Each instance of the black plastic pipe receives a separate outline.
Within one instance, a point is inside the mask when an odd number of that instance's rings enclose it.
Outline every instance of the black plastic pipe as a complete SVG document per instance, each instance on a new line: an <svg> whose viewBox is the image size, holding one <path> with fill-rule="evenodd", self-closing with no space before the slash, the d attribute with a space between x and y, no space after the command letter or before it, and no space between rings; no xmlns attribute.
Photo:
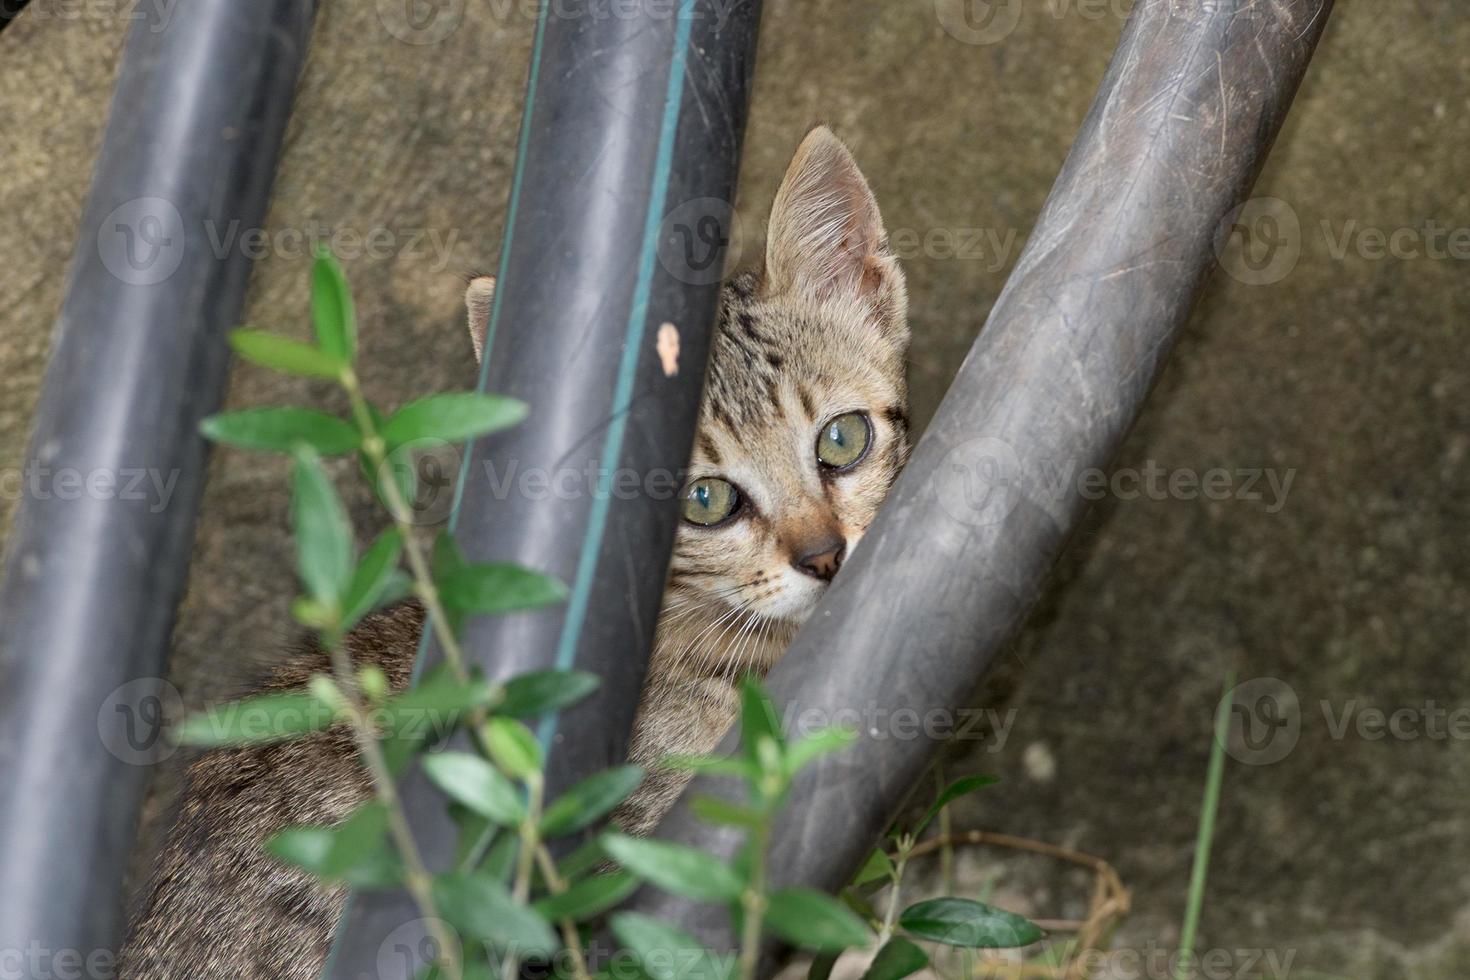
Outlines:
<svg viewBox="0 0 1470 980"><path fill-rule="evenodd" d="M0 0L0 30L2 30L12 22L21 12L30 0Z"/></svg>
<svg viewBox="0 0 1470 980"><path fill-rule="evenodd" d="M1056 474L1105 466L1128 431L1195 302L1274 141L1330 13L1332 0L1189 0L1140 0L1133 10L1098 95L1025 250L985 327L874 525L767 682L789 725L855 722L861 734L853 747L816 763L799 778L771 843L769 863L774 886L802 884L831 891L843 886L892 820L940 744L932 739L973 693L990 662L1020 625L1088 505L1073 486L1057 487ZM717 950L733 947L726 910L644 889L634 905L689 930ZM742 835L695 820L686 795L657 833L729 857ZM700 779L692 791L729 794L725 781ZM933 724L913 726L906 711Z"/></svg>
<svg viewBox="0 0 1470 980"><path fill-rule="evenodd" d="M36 977L100 970L119 941L123 881L153 749L162 734L162 682L176 605L182 593L205 466L205 446L196 424L221 401L228 358L225 330L237 323L251 264L245 253L212 250L208 224L260 226L314 13L313 0L197 0L181 5L165 30L141 21L130 35L78 240L25 466L23 494L7 550L0 600L0 949Z"/></svg>
<svg viewBox="0 0 1470 980"><path fill-rule="evenodd" d="M555 667L592 671L603 678L598 694L541 727L549 751L548 798L586 775L623 762L649 655L677 519L677 494L693 440L710 333L715 319L755 52L760 3L701 0L623 5L579 0L542 6L482 381L484 390L519 397L531 405L526 423L471 447L454 532L465 552L475 560L512 561L557 575L571 586L571 600L555 609L470 621L464 634L467 654L495 678ZM354 895L328 970L333 977L382 976L378 947L387 934L419 949L413 905L402 891ZM413 770L402 785L411 823L431 866L443 866L452 853L455 829L445 815L445 799ZM430 645L419 666L437 662L441 651Z"/></svg>

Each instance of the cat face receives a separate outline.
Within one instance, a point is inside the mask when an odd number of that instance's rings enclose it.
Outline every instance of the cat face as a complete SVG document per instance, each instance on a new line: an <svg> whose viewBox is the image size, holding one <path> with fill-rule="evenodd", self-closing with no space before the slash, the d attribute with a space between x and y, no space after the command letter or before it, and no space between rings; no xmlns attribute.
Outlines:
<svg viewBox="0 0 1470 980"><path fill-rule="evenodd" d="M676 537L668 601L677 608L707 602L776 623L797 624L806 618L832 578L866 531L908 454L904 364L908 341L904 281L896 259L890 254L875 200L847 148L828 130L820 127L806 137L789 167L771 213L764 270L735 277L724 289L696 442L681 502L683 520Z"/></svg>

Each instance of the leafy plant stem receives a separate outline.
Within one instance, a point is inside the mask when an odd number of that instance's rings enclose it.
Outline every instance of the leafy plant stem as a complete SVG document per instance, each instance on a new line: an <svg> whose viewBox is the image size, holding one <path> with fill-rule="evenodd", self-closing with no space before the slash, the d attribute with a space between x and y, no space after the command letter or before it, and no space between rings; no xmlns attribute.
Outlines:
<svg viewBox="0 0 1470 980"><path fill-rule="evenodd" d="M750 878L740 898L744 916L739 964L741 980L755 980L759 960L761 928L767 902L765 865L770 835L771 816L769 812L762 816L759 827L753 828Z"/></svg>
<svg viewBox="0 0 1470 980"><path fill-rule="evenodd" d="M577 980L590 980L590 974L585 959L581 941L574 922L564 918L557 924L572 961L573 977ZM560 895L566 891L567 883L559 874L554 859L543 843L538 840L535 847L536 861L553 895Z"/></svg>
<svg viewBox="0 0 1470 980"><path fill-rule="evenodd" d="M893 871L891 875L891 886L889 898L879 939L880 946L891 937L897 918L900 899L902 876L913 847L914 841L910 835L906 834L898 841L898 847L893 862Z"/></svg>
<svg viewBox="0 0 1470 980"><path fill-rule="evenodd" d="M544 782L540 773L533 773L525 779L528 790L528 803L525 817L519 828L521 844L517 858L517 865L513 887L513 896L517 903L525 904L529 897L535 853L539 845L538 827L541 817L544 793ZM518 958L512 950L503 973L507 977L518 977Z"/></svg>
<svg viewBox="0 0 1470 980"><path fill-rule="evenodd" d="M363 707L349 657L342 649L337 637L328 635L323 637L328 646L334 675L353 731L355 742L372 779L376 795L386 810L389 830L404 864L404 883L426 922L440 950L439 957L447 975L454 980L461 977L462 969L456 944L447 932L433 900L431 886L432 878L423 861L402 808L391 773Z"/></svg>
<svg viewBox="0 0 1470 980"><path fill-rule="evenodd" d="M950 809L947 805L942 807L938 815L939 834L945 842L941 847L940 860L941 881L943 894L950 895L955 894L955 871L954 867L955 855L951 839L952 829L952 819ZM942 792L947 784L942 763L936 765L937 791Z"/></svg>
<svg viewBox="0 0 1470 980"><path fill-rule="evenodd" d="M392 517L399 531L418 595L424 603L434 630L443 648L445 658L457 679L465 682L468 678L464 655L434 582L429 563L412 524L407 518L409 510L396 479L379 480L383 487ZM380 474L386 461L386 446L377 429L355 373L351 368L345 368L339 381L349 397L354 418L363 436L363 450L372 464L374 474Z"/></svg>

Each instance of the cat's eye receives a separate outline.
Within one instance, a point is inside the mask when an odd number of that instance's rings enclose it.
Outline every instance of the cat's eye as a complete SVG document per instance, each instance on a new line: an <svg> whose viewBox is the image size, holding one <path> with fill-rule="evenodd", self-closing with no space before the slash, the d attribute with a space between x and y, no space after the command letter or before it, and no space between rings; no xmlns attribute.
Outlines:
<svg viewBox="0 0 1470 980"><path fill-rule="evenodd" d="M733 516L740 507L741 497L736 487L728 481L715 477L694 480L685 489L682 496L682 515L685 520L699 526L710 527L720 524Z"/></svg>
<svg viewBox="0 0 1470 980"><path fill-rule="evenodd" d="M825 424L817 440L816 455L820 463L833 470L844 471L858 464L866 454L872 438L872 427L867 414L859 412L851 412L836 417Z"/></svg>

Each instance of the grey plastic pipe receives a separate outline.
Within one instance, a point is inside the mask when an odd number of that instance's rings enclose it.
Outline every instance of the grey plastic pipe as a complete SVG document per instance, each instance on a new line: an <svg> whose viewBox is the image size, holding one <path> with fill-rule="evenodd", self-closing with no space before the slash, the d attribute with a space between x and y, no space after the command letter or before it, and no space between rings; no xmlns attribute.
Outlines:
<svg viewBox="0 0 1470 980"><path fill-rule="evenodd" d="M890 823L941 743L892 722L904 708L930 718L953 717L1035 602L1088 504L1071 488L1059 493L1052 474L1072 463L1079 470L1106 465L1135 419L1226 240L1277 135L1329 16L1332 0L1140 0L1131 14L1098 95L1005 290L875 524L767 682L790 727L856 721L861 738L847 750L816 763L800 777L771 842L769 864L774 886L801 884L832 891L843 886ZM726 910L643 889L634 907L686 928L714 949L733 947ZM657 833L727 857L735 853L742 835L695 820L686 804L693 793L729 793L721 780L699 779Z"/></svg>
<svg viewBox="0 0 1470 980"><path fill-rule="evenodd" d="M208 226L260 227L315 12L314 0L197 0L181 5L166 26L140 19L129 36L72 264L26 461L25 486L6 554L0 605L0 952L29 976L103 975L120 937L122 888L150 763L163 733L164 675L175 609L184 587L207 455L197 422L220 405L228 360L225 332L238 322L251 262L241 250L214 251Z"/></svg>
<svg viewBox="0 0 1470 980"><path fill-rule="evenodd" d="M588 670L603 680L598 693L540 726L548 760L548 799L588 775L623 762L651 647L678 516L678 493L694 435L711 330L715 320L754 61L760 3L693 0L607 6L598 0L565 0L542 5L481 386L523 399L532 409L523 425L477 442L469 449L454 530L461 547L474 560L512 561L557 575L572 587L569 602L541 611L471 619L464 630L467 655L495 679L548 668ZM424 960L392 954L399 947L423 954L426 928L404 890L354 894L328 966L332 978L407 978ZM431 868L446 867L457 837L442 794L415 768L401 782L410 823ZM420 668L442 657L431 642L420 657Z"/></svg>

